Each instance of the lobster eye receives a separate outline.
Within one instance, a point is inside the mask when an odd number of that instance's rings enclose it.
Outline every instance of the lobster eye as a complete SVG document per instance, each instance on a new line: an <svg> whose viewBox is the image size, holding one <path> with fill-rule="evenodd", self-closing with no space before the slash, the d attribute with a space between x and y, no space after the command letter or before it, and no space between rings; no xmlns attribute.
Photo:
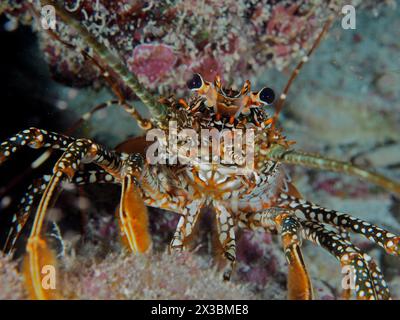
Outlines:
<svg viewBox="0 0 400 320"><path fill-rule="evenodd" d="M200 89L203 85L203 81L202 77L198 74L196 74L198 73L194 74L192 78L188 81L187 82L187 87L191 90L196 90Z"/></svg>
<svg viewBox="0 0 400 320"><path fill-rule="evenodd" d="M275 93L274 92L271 88L265 87L259 93L259 97L260 101L266 104L270 104L274 101L275 97Z"/></svg>

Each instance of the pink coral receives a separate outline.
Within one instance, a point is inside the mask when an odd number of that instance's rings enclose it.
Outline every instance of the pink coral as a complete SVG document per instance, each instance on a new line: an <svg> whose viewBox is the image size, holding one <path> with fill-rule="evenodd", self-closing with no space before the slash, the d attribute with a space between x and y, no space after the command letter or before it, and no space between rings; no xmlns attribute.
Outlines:
<svg viewBox="0 0 400 320"><path fill-rule="evenodd" d="M273 9L271 18L268 22L266 29L267 34L280 36L285 35L286 40L284 44L278 42L275 47L275 51L277 56L285 56L292 52L293 48L292 49L293 44L292 43L295 39L300 30L307 30L311 26L310 22L307 26L307 20L300 16L296 16L295 13L298 9L298 5L291 5L290 7L286 7L283 5L278 5ZM297 36L300 40L302 43L301 37Z"/></svg>
<svg viewBox="0 0 400 320"><path fill-rule="evenodd" d="M147 78L151 84L159 81L164 75L171 71L175 64L177 60L177 58L172 48L169 46L162 44L141 44L134 48L133 53L130 59L128 59L128 65L131 71L139 76L143 76Z"/></svg>
<svg viewBox="0 0 400 320"><path fill-rule="evenodd" d="M210 81L214 81L216 75L220 75L222 80L223 80L223 75L224 75L222 66L221 65L218 61L218 60L211 56L206 56L208 57L203 58L198 66L192 68L192 72L196 72L201 74L205 80Z"/></svg>
<svg viewBox="0 0 400 320"><path fill-rule="evenodd" d="M272 17L269 21L267 25L267 30L268 34L281 33L290 35L297 32L302 28L305 23L304 19L300 17L295 16L294 14L298 9L299 5L291 5L290 7L286 7L283 5L277 5L272 12Z"/></svg>

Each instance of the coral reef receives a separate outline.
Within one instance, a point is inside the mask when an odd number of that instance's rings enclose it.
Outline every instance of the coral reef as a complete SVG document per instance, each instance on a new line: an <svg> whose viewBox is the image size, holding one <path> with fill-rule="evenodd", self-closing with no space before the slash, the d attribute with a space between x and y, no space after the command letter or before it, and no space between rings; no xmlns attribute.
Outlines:
<svg viewBox="0 0 400 320"><path fill-rule="evenodd" d="M271 259L281 257L278 246L269 246L268 251L276 251L277 256L263 254L263 266L252 265L256 259L254 249L260 246L259 242L254 242L250 245L241 242L240 264L239 275L234 277L231 282L224 282L211 257L190 252L172 255L160 252L136 256L120 252L109 253L104 259L100 259L92 252L98 252L99 248L87 243L85 250L88 254L77 256L73 254L65 255L59 262L59 274L56 284L56 288L64 299L165 299L225 299L232 300L255 299L285 299L285 263L275 262L271 263ZM22 276L18 273L16 263L4 256L0 256L0 262L3 272L0 276L0 299L27 299ZM323 299L334 299L333 290L318 279L314 279L316 297ZM245 249L252 250L244 254ZM264 250L257 252L262 255Z"/></svg>
<svg viewBox="0 0 400 320"><path fill-rule="evenodd" d="M98 263L89 259L78 260L74 257L68 256L63 259L64 264L61 270L61 276L57 279L56 287L65 299L195 299L252 299L257 298L245 284L225 283L220 280L220 274L210 267L210 261L207 262L199 257L190 253L174 256L164 253L135 256L122 254L109 254L107 258ZM0 256L0 264L2 272L0 276L0 299L27 299L23 286L23 279L16 271L16 264L3 256Z"/></svg>
<svg viewBox="0 0 400 320"><path fill-rule="evenodd" d="M64 270L60 284L61 292L65 298L80 299L235 299L254 299L255 295L244 284L228 283L220 282L220 275L206 261L195 255L189 253L176 256L162 253L137 256L111 254L99 263L94 263L70 261L72 268Z"/></svg>
<svg viewBox="0 0 400 320"><path fill-rule="evenodd" d="M310 1L298 10L294 1L227 1L229 2L211 1L160 1L154 2L124 1L98 1L101 10L95 8L96 1L67 1L71 10L86 9L81 19L104 43L108 43L145 84L159 93L172 92L182 93L187 73L200 72L209 80L217 73L236 85L248 78L259 84L272 83L275 88L282 88L288 77L280 71L301 56L314 39L329 10L326 6L314 6L318 1ZM290 92L281 120L286 135L297 142L297 147L376 168L385 174L399 180L399 155L400 110L398 88L398 53L399 23L398 14L389 7L378 8L369 1L363 1L357 20L357 31L345 31L336 25L303 70ZM118 237L112 214L119 195L110 196L109 208L104 209L104 203L96 199L97 192L92 192L86 214L89 218L84 236L77 232L64 234L67 243L74 237L78 238L72 248L86 242L75 254L67 253L62 264L62 290L67 297L97 299L168 298L185 299L216 298L234 299L243 298L286 298L286 263L277 236L261 233L243 232L238 241L238 266L232 284L224 284L210 264L212 242L207 234L213 229L209 221L204 221L197 244L204 244L196 253L176 258L162 254L177 223L177 216L158 210L151 210L151 227L156 251L154 256L130 257L115 253L122 249L111 240ZM386 192L349 177L299 168L289 168L293 179L304 197L327 207L348 212L398 233L400 229L399 202ZM66 110L82 114L94 105L110 97L108 90L97 91L103 84L98 71L79 54L54 41L31 21L30 14L22 1L9 1L7 6L3 3L0 7L13 23L9 23L11 29L16 27L18 21L30 24L38 31L41 47L55 79L74 87L90 86L84 89L58 88L59 106L68 106ZM305 242L305 256L318 297L322 299L339 298L341 276L338 262L321 249ZM104 113L98 113L84 133L112 147L134 132L131 119L120 110L114 109ZM400 298L399 259L387 256L364 240L356 238L356 243L382 263L394 298ZM15 263L0 256L1 275L0 280L0 298L25 298ZM62 38L81 48L86 49L61 22L58 31ZM62 199L58 205L65 217L72 210L68 201ZM340 1L331 1L331 7L339 6Z"/></svg>
<svg viewBox="0 0 400 320"><path fill-rule="evenodd" d="M216 0L202 2L194 1L91 1L69 0L65 2L71 12L75 12L81 21L102 43L113 48L118 55L140 78L148 88L155 89L160 93L184 88L187 77L194 72L200 72L205 79L212 81L217 73L227 81L236 84L248 79L255 79L267 68L275 67L281 70L296 58L300 57L311 44L327 16L334 10L338 10L341 0L330 1L323 5L320 1L274 1L232 0L223 2ZM33 24L40 36L41 46L55 78L68 84L77 86L90 85L99 78L99 73L78 52L70 50L50 37L40 26ZM25 23L30 12L29 5L19 1L10 1L10 7L3 9L13 19L23 17ZM57 32L62 39L84 50L87 46L76 38L73 32L58 20ZM39 12L40 6L37 0L34 8Z"/></svg>
<svg viewBox="0 0 400 320"><path fill-rule="evenodd" d="M23 299L27 298L27 294L23 285L23 281L22 277L17 270L17 266L16 262L12 261L10 257L6 257L0 252L0 300L17 299Z"/></svg>

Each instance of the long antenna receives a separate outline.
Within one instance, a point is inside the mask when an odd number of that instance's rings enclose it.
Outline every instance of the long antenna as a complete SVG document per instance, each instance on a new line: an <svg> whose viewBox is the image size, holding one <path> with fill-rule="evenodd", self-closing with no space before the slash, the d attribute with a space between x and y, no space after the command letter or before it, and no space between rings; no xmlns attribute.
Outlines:
<svg viewBox="0 0 400 320"><path fill-rule="evenodd" d="M326 21L322 30L308 52L301 60L293 71L275 107L275 111L272 120L271 126L271 130L274 131L279 114L281 111L289 90L294 80L295 80L304 64L308 61L309 58L320 43L322 39L325 34L329 29L334 19L334 15L330 15L327 21Z"/></svg>

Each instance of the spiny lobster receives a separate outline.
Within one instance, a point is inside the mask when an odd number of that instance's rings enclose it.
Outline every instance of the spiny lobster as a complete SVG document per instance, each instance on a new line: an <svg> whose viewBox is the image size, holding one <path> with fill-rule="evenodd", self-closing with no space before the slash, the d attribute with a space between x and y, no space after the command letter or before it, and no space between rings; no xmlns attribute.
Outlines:
<svg viewBox="0 0 400 320"><path fill-rule="evenodd" d="M350 242L350 232L362 235L385 249L389 254L400 255L400 237L367 222L344 213L324 208L301 198L300 194L282 171L282 164L294 164L350 174L374 183L396 194L400 194L400 184L351 164L291 149L292 142L287 140L276 126L277 119L291 84L302 66L317 46L333 19L329 19L312 47L296 68L275 107L275 114L271 118L262 107L271 104L275 97L273 90L267 87L251 93L251 86L248 80L239 91L222 87L220 78L216 77L214 83L207 82L197 73L188 82L188 86L194 93L188 101L171 97L157 99L142 87L137 78L114 55L109 49L99 42L61 5L53 1L47 1L56 7L57 13L67 24L74 28L93 50L98 60L84 52L89 59L93 59L106 76L108 69L137 95L150 111L152 119L145 119L119 95L119 101L146 131L156 127L169 135L169 121L175 121L178 129L192 128L199 133L203 129L239 129L254 130L254 168L239 175L226 170L233 166L217 163L191 163L184 165L162 164L148 164L145 147L139 152L126 149L122 152L111 150L89 139L78 139L36 128L30 128L12 136L0 145L0 163L2 164L26 145L32 148L49 148L64 151L52 170L54 174L44 176L40 183L34 185L21 201L21 210L15 214L6 246L7 251L11 251L30 214L36 209L33 224L26 248L23 270L27 286L33 298L45 299L58 297L58 291L43 288L41 270L46 265L56 265L55 258L43 235L43 229L46 213L57 189L65 180L79 185L93 183L117 183L122 187L118 216L123 239L129 249L136 254L148 251L151 246L146 206L165 209L179 214L180 218L170 246L171 251L183 251L204 206L212 207L215 213L218 235L226 265L223 275L225 280L229 280L236 261L235 229L240 228L259 229L280 234L288 266L288 298L293 299L313 299L313 289L302 255L301 246L302 240L309 240L324 248L338 259L341 265L350 267L355 283L355 294L358 299L390 299L388 287L379 268L373 259ZM98 169L94 171L84 171L84 165L88 163L96 164ZM41 195L37 208L33 208L34 197ZM143 140L136 138L137 144L145 145ZM350 297L351 291L347 289L344 296ZM235 165L232 169L242 169L241 165Z"/></svg>

